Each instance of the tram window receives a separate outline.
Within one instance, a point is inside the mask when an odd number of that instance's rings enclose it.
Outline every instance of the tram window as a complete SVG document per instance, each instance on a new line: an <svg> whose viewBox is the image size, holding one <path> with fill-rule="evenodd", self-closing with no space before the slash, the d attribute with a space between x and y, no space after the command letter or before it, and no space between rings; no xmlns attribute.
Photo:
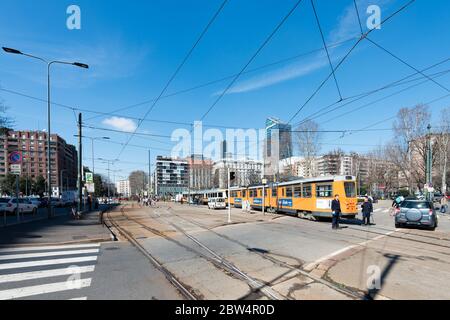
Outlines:
<svg viewBox="0 0 450 320"><path fill-rule="evenodd" d="M272 190L272 196L275 197L277 196L277 190L278 189L274 188Z"/></svg>
<svg viewBox="0 0 450 320"><path fill-rule="evenodd" d="M293 193L292 187L290 186L288 187L286 187L286 197L292 197Z"/></svg>
<svg viewBox="0 0 450 320"><path fill-rule="evenodd" d="M301 198L301 187L299 186L295 186L294 189L294 197L297 198Z"/></svg>
<svg viewBox="0 0 450 320"><path fill-rule="evenodd" d="M317 185L316 188L316 197L332 197L332 186L331 184L329 185Z"/></svg>
<svg viewBox="0 0 450 320"><path fill-rule="evenodd" d="M312 197L312 189L311 185L307 186L303 186L303 196L304 198L308 198Z"/></svg>
<svg viewBox="0 0 450 320"><path fill-rule="evenodd" d="M347 198L356 197L356 190L355 183L353 182L345 182L344 184L346 196Z"/></svg>
<svg viewBox="0 0 450 320"><path fill-rule="evenodd" d="M264 191L264 196L267 197L268 195L268 191L267 187Z"/></svg>
<svg viewBox="0 0 450 320"><path fill-rule="evenodd" d="M243 197L246 197L247 193L247 191L245 190L242 191Z"/></svg>

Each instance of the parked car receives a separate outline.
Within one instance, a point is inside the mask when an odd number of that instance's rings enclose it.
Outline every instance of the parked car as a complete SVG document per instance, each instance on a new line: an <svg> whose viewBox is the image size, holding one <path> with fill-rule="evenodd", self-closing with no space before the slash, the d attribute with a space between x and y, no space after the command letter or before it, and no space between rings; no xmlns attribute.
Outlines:
<svg viewBox="0 0 450 320"><path fill-rule="evenodd" d="M65 206L65 202L60 198L55 197L51 197L51 200L52 206L57 207L63 207Z"/></svg>
<svg viewBox="0 0 450 320"><path fill-rule="evenodd" d="M440 202L443 197L444 196L440 193L434 193L433 196L433 201L436 202Z"/></svg>
<svg viewBox="0 0 450 320"><path fill-rule="evenodd" d="M210 198L208 201L208 208L211 209L225 209L226 207L226 203L224 198Z"/></svg>
<svg viewBox="0 0 450 320"><path fill-rule="evenodd" d="M1 213L5 212L5 208L11 199L9 198L0 198L0 211Z"/></svg>
<svg viewBox="0 0 450 320"><path fill-rule="evenodd" d="M395 227L398 228L405 226L423 226L433 230L438 226L438 221L436 212L433 204L431 201L417 200L406 200L401 203L399 208L396 209L395 214Z"/></svg>
<svg viewBox="0 0 450 320"><path fill-rule="evenodd" d="M37 206L39 208L41 204L41 202L39 198L31 197L28 198L28 199L32 204Z"/></svg>
<svg viewBox="0 0 450 320"><path fill-rule="evenodd" d="M17 199L15 198L11 198L8 202L4 210L8 214L16 214L17 206L18 208L20 213L31 213L36 214L37 212L38 206L34 204L33 204L26 198L19 198L18 201L18 207L17 204Z"/></svg>

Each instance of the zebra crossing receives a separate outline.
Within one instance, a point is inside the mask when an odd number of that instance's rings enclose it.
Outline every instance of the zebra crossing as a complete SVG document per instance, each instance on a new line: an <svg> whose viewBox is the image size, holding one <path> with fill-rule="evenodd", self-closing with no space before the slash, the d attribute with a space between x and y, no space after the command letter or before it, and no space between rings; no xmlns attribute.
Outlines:
<svg viewBox="0 0 450 320"><path fill-rule="evenodd" d="M0 248L0 300L23 299L55 299L55 297L71 300L87 300L86 296L80 295L81 290L90 287L92 282L92 277L100 250L100 244L80 244L76 245L61 245L26 247Z"/></svg>
<svg viewBox="0 0 450 320"><path fill-rule="evenodd" d="M378 208L373 210L374 213L379 213L377 212L382 213L389 213L389 208Z"/></svg>

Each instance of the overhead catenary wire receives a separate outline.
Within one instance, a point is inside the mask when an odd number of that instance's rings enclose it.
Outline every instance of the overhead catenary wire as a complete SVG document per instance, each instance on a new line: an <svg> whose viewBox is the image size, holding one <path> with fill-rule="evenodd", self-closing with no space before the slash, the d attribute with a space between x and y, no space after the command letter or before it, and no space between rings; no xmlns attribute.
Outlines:
<svg viewBox="0 0 450 320"><path fill-rule="evenodd" d="M332 71L319 85L313 92L299 108L289 120L288 123L291 123L298 115L309 103L317 94L333 75ZM356 42L344 56L339 62L334 69L334 73L338 69L360 43L364 39L372 32L377 28L373 28L364 33ZM411 5L416 0L410 0L382 21L380 22L380 26L388 21L393 17Z"/></svg>
<svg viewBox="0 0 450 320"><path fill-rule="evenodd" d="M408 79L420 73L416 72L414 73L376 89L372 90L366 92L361 94L357 94L350 97L344 99L344 101L351 99L354 99L346 102L338 107L339 102L332 103L326 106L309 115L303 120L294 125L299 125L309 120L315 119L325 114L325 110L328 113L344 107L348 105L363 99L378 92L395 87L417 81L426 77L423 76L406 81ZM422 68L422 72L429 70L437 66L449 62L450 58L447 58L423 69ZM448 69L435 73L429 76L439 76L448 73L450 69ZM332 110L327 110L335 106Z"/></svg>
<svg viewBox="0 0 450 320"><path fill-rule="evenodd" d="M221 100L236 82L254 60L270 41L278 31L295 11L302 1L303 0L298 0L285 16L282 19L273 30L269 35L258 48L256 51L246 63L240 71L232 80L216 99L203 115L201 116L200 121L204 120L207 116Z"/></svg>
<svg viewBox="0 0 450 320"><path fill-rule="evenodd" d="M153 103L148 109L144 115L141 121L139 121L135 129L125 144L121 149L117 158L121 158L120 157L134 136L134 133L139 129L143 122L155 107L161 98L187 62L196 48L203 38L216 19L222 11L226 4L228 0L224 0L213 16L210 20L197 39L194 44L185 56L181 63L178 66L175 71L169 79L160 93L156 99Z"/></svg>
<svg viewBox="0 0 450 320"><path fill-rule="evenodd" d="M403 64L414 70L430 80L431 81L443 89L448 92L450 92L450 90L444 86L433 79L429 77L421 71L416 68L406 61L395 54L391 51L382 46L378 43L372 40L366 35L366 40L385 52L399 61ZM358 4L357 6L356 0L354 0L355 11L356 11L358 21L362 34L363 32L361 19L359 15Z"/></svg>
<svg viewBox="0 0 450 320"><path fill-rule="evenodd" d="M253 73L271 67L291 61L316 53L324 51L324 48L317 48L305 52L299 53L293 56L275 61L244 71L242 75ZM238 73L231 75L214 80L209 81L189 88L179 90L162 96L161 99L165 99L206 87L234 78ZM148 100L130 105L120 107L106 114L109 115L117 115L116 113L134 108L153 102L157 98L153 98ZM327 48L334 48L345 44L358 38L356 35L346 39L330 44ZM93 110L85 111L87 112L98 113L98 115L85 119L88 120L92 120L104 114L100 113ZM146 119L146 121L155 121L152 119Z"/></svg>
<svg viewBox="0 0 450 320"><path fill-rule="evenodd" d="M321 37L327 57L333 76L336 87L337 90L340 98L340 102L343 99L339 85L336 77L335 70L332 63L328 49L325 39L320 22L314 3L314 0L310 0L314 14L318 27Z"/></svg>

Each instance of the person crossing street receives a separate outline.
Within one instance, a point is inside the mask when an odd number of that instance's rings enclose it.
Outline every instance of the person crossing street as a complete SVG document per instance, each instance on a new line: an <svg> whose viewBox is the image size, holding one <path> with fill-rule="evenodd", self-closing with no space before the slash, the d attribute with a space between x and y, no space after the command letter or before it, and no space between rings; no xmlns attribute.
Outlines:
<svg viewBox="0 0 450 320"><path fill-rule="evenodd" d="M362 205L361 204L363 219L363 224L366 225L370 225L370 218L373 211L373 206L368 197L366 196Z"/></svg>
<svg viewBox="0 0 450 320"><path fill-rule="evenodd" d="M339 194L338 196L336 193L335 198L332 202L331 206L332 212L332 229L334 230L339 229L339 221L341 213L341 208L339 198Z"/></svg>

